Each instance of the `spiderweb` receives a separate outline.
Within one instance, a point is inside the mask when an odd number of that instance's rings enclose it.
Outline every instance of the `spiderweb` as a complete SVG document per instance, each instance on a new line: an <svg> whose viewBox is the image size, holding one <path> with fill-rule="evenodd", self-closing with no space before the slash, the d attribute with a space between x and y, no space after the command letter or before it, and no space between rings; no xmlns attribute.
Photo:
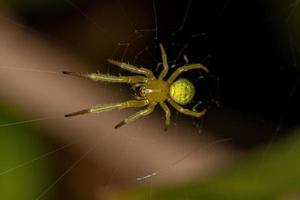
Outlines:
<svg viewBox="0 0 300 200"><path fill-rule="evenodd" d="M120 1L95 3L90 4L77 1L64 0L64 5L67 9L67 15L63 12L52 18L45 16L36 19L28 13L24 13L27 25L22 25L4 15L1 19L7 22L17 29L29 31L31 35L35 35L37 30L50 43L62 45L65 49L72 50L75 56L87 64L83 68L77 63L69 67L70 62L59 59L53 62L56 66L47 67L48 71L38 66L7 66L5 62L0 70L4 81L10 72L17 79L21 79L19 84L29 85L30 89L9 91L1 97L8 101L5 96L20 97L30 90L40 91L47 90L38 95L45 95L66 84L71 85L72 94L77 90L82 93L73 95L65 93L51 97L55 103L38 105L43 98L38 98L31 103L25 98L23 103L37 105L36 118L13 122L1 122L0 129L15 126L32 126L38 121L42 121L42 125L51 126L50 131L63 132L65 126L84 124L77 132L68 133L64 135L53 134L55 138L63 139L66 143L47 152L5 169L0 175L14 173L18 170L72 148L77 149L66 153L70 157L60 168L51 183L44 186L40 193L33 199L48 199L50 193L59 190L66 181L83 172L89 177L103 177L99 189L100 196L113 191L114 184L154 184L159 181L164 182L164 178L170 182L177 177L184 177L184 166L193 165L189 170L196 172L204 162L215 163L208 158L198 162L199 156L211 151L218 153L208 155L217 159L229 159L235 155L229 147L225 155L220 152L225 144L233 144L245 149L261 144L266 146L262 160L266 157L274 141L285 134L285 130L298 124L297 115L298 111L297 100L299 96L299 76L298 55L295 36L297 32L291 28L291 24L297 21L294 17L298 7L299 1L290 2L278 15L267 10L267 1L263 2L255 1L250 4L229 0L204 2L188 1L148 1L142 2L134 0L124 2ZM118 133L105 127L99 134L94 134L99 127L95 121L121 120L133 111L116 112L68 119L59 116L94 105L117 102L123 99L132 98L130 88L125 85L118 85L91 83L59 75L61 71L69 69L73 70L98 71L104 73L128 75L128 73L105 63L105 59L111 58L151 69L158 75L161 70L161 62L159 48L159 42L164 44L168 55L171 72L187 63L202 63L211 70L208 75L197 72L182 74L196 85L197 91L195 101L188 107L194 110L209 109L208 115L200 119L189 118L172 111L172 126L167 133L163 133L164 114L157 111L152 115L125 128ZM94 174L90 174L83 167L89 157L93 157ZM60 105L67 94L73 97L68 100L73 102L71 107L62 108L68 104ZM66 21L63 25L72 22L65 31L60 31L62 27L57 23L57 19ZM30 84L33 79L38 83L50 82L52 87ZM278 24L288 27L286 32L280 36ZM55 110L46 115L41 107ZM24 52L25 56L32 56L33 52ZM151 200L151 191L144 195ZM14 84L10 81L3 87L12 88L8 84ZM61 112L57 112L56 106L62 107ZM205 136L217 139L204 140ZM148 151L148 153L136 153L136 151ZM77 89L83 86L89 90ZM31 107L21 110L28 112ZM112 130L114 124L108 122ZM163 145L172 147L162 149ZM193 142L201 139L205 142ZM97 94L89 97L89 93ZM154 125L153 131L148 130ZM189 133L184 132L188 127Z"/></svg>

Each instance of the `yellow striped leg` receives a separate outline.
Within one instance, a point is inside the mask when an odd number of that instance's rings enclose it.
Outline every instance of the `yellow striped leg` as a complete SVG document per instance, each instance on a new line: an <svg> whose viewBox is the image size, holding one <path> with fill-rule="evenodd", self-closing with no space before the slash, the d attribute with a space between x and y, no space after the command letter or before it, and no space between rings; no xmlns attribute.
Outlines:
<svg viewBox="0 0 300 200"><path fill-rule="evenodd" d="M117 66L125 70L129 71L133 73L144 75L150 78L154 78L154 76L152 72L152 71L149 70L145 68L141 67L137 67L133 65L123 62L120 62L112 59L108 59L107 61L112 64Z"/></svg>
<svg viewBox="0 0 300 200"><path fill-rule="evenodd" d="M186 109L179 105L171 99L168 99L168 101L177 111L186 115L192 116L195 117L202 117L204 114L205 116L206 110L205 108L203 111L199 112L194 111L187 109Z"/></svg>
<svg viewBox="0 0 300 200"><path fill-rule="evenodd" d="M142 101L136 100L130 100L128 101L119 103L111 104L100 106L98 106L86 109L76 112L65 115L65 117L68 117L80 115L90 113L98 113L106 111L109 111L115 109L119 109L119 110L131 107L143 107L147 105L148 103L148 101L146 100L140 100Z"/></svg>
<svg viewBox="0 0 300 200"><path fill-rule="evenodd" d="M167 81L169 84L173 83L176 78L182 73L193 69L201 69L205 71L207 74L209 71L206 67L201 64L190 64L192 65L187 65L179 68L171 75Z"/></svg>
<svg viewBox="0 0 300 200"><path fill-rule="evenodd" d="M118 76L108 75L97 73L90 73L72 72L68 72L64 71L63 74L86 78L95 81L109 82L122 83L126 83L133 84L137 83L146 82L147 80L147 78L143 76Z"/></svg>
<svg viewBox="0 0 300 200"><path fill-rule="evenodd" d="M160 102L160 106L161 106L165 113L165 130L166 132L171 122L171 118L170 120L171 114L170 110L167 105L168 104L163 103L165 102Z"/></svg>
<svg viewBox="0 0 300 200"><path fill-rule="evenodd" d="M161 54L162 58L163 65L163 69L159 76L159 80L163 80L163 78L167 75L169 67L168 63L167 56L166 52L162 44L160 43Z"/></svg>
<svg viewBox="0 0 300 200"><path fill-rule="evenodd" d="M125 119L115 126L116 129L122 126L133 122L150 114L153 112L157 103L151 103L146 109L142 110L141 110L130 116Z"/></svg>

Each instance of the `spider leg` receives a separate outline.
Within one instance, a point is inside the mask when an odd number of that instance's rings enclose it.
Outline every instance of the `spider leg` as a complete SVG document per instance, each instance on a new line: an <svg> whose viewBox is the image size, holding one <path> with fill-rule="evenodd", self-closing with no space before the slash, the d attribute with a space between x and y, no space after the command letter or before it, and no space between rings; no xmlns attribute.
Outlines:
<svg viewBox="0 0 300 200"><path fill-rule="evenodd" d="M157 103L151 103L146 109L142 110L141 110L130 116L125 119L115 126L116 129L122 126L133 122L150 114L153 112Z"/></svg>
<svg viewBox="0 0 300 200"><path fill-rule="evenodd" d="M206 67L201 64L189 64L191 65L186 65L182 67L179 68L173 72L173 73L169 78L167 81L169 84L173 83L173 82L181 73L194 69L201 69L208 73L209 71Z"/></svg>
<svg viewBox="0 0 300 200"><path fill-rule="evenodd" d="M171 99L166 100L174 107L177 111L186 115L189 115L195 117L201 117L206 114L206 109L202 110L204 111L198 112L194 111L187 109L186 109L179 105Z"/></svg>
<svg viewBox="0 0 300 200"><path fill-rule="evenodd" d="M111 59L107 59L108 62L121 68L122 69L129 71L133 73L144 75L148 77L149 78L154 78L154 76L152 72L152 71L149 70L145 68L141 67L137 67L133 65L123 62L121 62Z"/></svg>
<svg viewBox="0 0 300 200"><path fill-rule="evenodd" d="M86 78L95 81L111 82L120 83L127 83L132 84L136 83L145 82L147 81L147 78L143 76L118 76L108 75L97 73L90 73L72 72L68 72L64 71L63 74Z"/></svg>
<svg viewBox="0 0 300 200"><path fill-rule="evenodd" d="M163 45L160 42L160 47L162 59L163 65L163 69L159 76L159 80L163 80L163 78L167 75L169 67L167 57L167 55Z"/></svg>
<svg viewBox="0 0 300 200"><path fill-rule="evenodd" d="M142 101L136 100L130 100L128 101L119 103L111 104L100 106L98 106L86 109L76 112L65 115L65 117L68 117L80 115L90 113L98 113L115 109L119 109L119 110L131 107L143 107L149 104L147 100L140 100Z"/></svg>
<svg viewBox="0 0 300 200"><path fill-rule="evenodd" d="M160 102L160 106L161 106L165 113L165 131L167 131L167 130L170 125L171 121L170 116L171 118L171 113L169 108L166 103L162 102Z"/></svg>

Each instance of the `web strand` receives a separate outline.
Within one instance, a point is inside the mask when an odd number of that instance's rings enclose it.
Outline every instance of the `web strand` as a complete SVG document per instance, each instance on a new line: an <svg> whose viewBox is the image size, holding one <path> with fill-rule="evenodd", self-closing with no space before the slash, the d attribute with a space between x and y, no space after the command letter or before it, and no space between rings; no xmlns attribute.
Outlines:
<svg viewBox="0 0 300 200"><path fill-rule="evenodd" d="M82 141L82 139L78 139L80 140L77 140L65 145L54 150L39 156L25 162L19 164L6 170L0 172L0 176L2 176L12 172L21 168L25 167L34 163L41 160L53 155L53 154L57 153L61 151L77 144Z"/></svg>
<svg viewBox="0 0 300 200"><path fill-rule="evenodd" d="M184 29L186 23L190 10L192 4L192 0L189 0L187 6L184 16L182 23L176 31L172 33L170 37L173 37L182 30Z"/></svg>
<svg viewBox="0 0 300 200"><path fill-rule="evenodd" d="M77 160L63 173L50 185L41 193L40 194L36 199L37 200L39 200L43 198L53 187L57 184L68 174L83 160L92 152L96 149L98 142L97 142L87 151Z"/></svg>
<svg viewBox="0 0 300 200"><path fill-rule="evenodd" d="M158 40L158 23L157 12L156 8L157 10L156 6L157 8L156 3L156 1L155 0L151 0L153 1L153 10L154 14L155 28L155 40Z"/></svg>
<svg viewBox="0 0 300 200"><path fill-rule="evenodd" d="M53 119L58 119L63 117L45 117L43 118L39 118L27 120L20 121L7 123L1 124L0 123L0 128L19 125L31 123L36 122L48 120Z"/></svg>
<svg viewBox="0 0 300 200"><path fill-rule="evenodd" d="M211 147L215 145L224 143L229 142L233 139L231 138L225 138L223 139L217 140L213 142L206 145L200 147L198 146L192 150L188 152L183 156L176 160L170 165L165 168L162 169L157 171L152 172L144 176L138 177L137 176L136 181L143 181L157 175L162 173L177 165L182 162L195 153L200 150L206 149Z"/></svg>

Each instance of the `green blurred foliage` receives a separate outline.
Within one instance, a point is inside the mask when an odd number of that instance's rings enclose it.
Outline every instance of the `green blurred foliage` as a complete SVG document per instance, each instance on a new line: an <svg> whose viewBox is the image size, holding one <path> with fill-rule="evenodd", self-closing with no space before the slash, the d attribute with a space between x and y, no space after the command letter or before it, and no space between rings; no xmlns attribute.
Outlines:
<svg viewBox="0 0 300 200"><path fill-rule="evenodd" d="M260 150L244 156L243 160L232 168L213 177L194 181L194 182L178 186L157 188L148 186L134 191L120 193L115 199L132 200L138 200L147 199L151 194L151 199L160 200L180 200L184 199L195 200L203 199L208 200L255 200L289 199L296 195L300 198L300 139L300 128L292 136L277 143L271 143L269 147L264 146Z"/></svg>
<svg viewBox="0 0 300 200"><path fill-rule="evenodd" d="M45 144L40 132L27 127L24 125L13 125L15 126L0 127L0 199L11 200L29 200L36 199L51 183L51 171L47 159L35 159L46 153ZM16 118L6 114L5 110L0 108L0 124L11 122L18 121ZM43 199L53 199L50 191Z"/></svg>

